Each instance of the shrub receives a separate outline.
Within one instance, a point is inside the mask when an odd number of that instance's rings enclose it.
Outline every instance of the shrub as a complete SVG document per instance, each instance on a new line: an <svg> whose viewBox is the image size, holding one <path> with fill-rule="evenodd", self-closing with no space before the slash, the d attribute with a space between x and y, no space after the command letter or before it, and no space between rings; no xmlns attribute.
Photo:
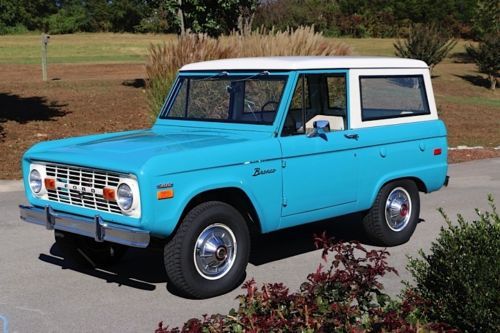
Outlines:
<svg viewBox="0 0 500 333"><path fill-rule="evenodd" d="M434 25L415 25L410 30L408 38L403 41L398 39L394 44L395 50L395 55L399 57L418 59L427 63L432 71L434 67L444 59L456 44L455 40L449 38L444 34Z"/></svg>
<svg viewBox="0 0 500 333"><path fill-rule="evenodd" d="M439 237L432 245L429 254L420 253L420 258L410 258L408 268L415 280L416 284L414 290L419 296L428 301L429 307L426 312L430 319L446 322L452 324L465 332L500 332L500 219L490 195L489 200L492 211L483 213L477 211L478 220L468 224L462 216L458 214L458 224L454 225L441 209L441 213L447 222L447 228L442 228Z"/></svg>
<svg viewBox="0 0 500 333"><path fill-rule="evenodd" d="M235 32L228 36L224 36L216 39L203 34L187 34L179 36L175 39L159 45L151 45L149 49L149 55L146 67L148 82L148 97L149 105L152 115L156 117L179 68L188 63L216 59L259 56L313 55L348 55L351 51L347 45L325 38L321 33L315 32L313 27L302 27L295 30L290 29L281 31L259 29L255 31Z"/></svg>
<svg viewBox="0 0 500 333"><path fill-rule="evenodd" d="M63 34L72 33L85 30L85 26L87 22L86 12L83 8L75 7L68 10L64 8L60 10L55 14L51 15L47 20L48 27L50 34Z"/></svg>
<svg viewBox="0 0 500 333"><path fill-rule="evenodd" d="M326 270L321 264L315 273L310 273L298 292L290 293L288 288L281 283L266 284L259 288L253 279L242 285L247 294L238 296L240 303L238 309L231 310L228 315L205 315L202 320L192 319L186 322L182 329L164 327L161 322L155 333L198 332L302 332L306 333L319 332L416 332L420 329L424 332L455 332L450 327L440 324L423 324L416 321L411 321L418 306L428 306L417 294L408 291L402 303L391 301L389 296L382 292L383 287L379 280L383 275L396 271L387 264L388 253L384 250L367 250L359 242L331 242L324 234L315 240L318 245L323 248L322 256L326 263L329 253L333 253L333 259Z"/></svg>
<svg viewBox="0 0 500 333"><path fill-rule="evenodd" d="M495 90L498 75L500 68L500 36L497 34L491 34L484 37L477 47L471 45L467 45L466 48L467 53L473 60L476 64L480 72L487 74L491 90Z"/></svg>
<svg viewBox="0 0 500 333"><path fill-rule="evenodd" d="M19 23L14 26L7 26L2 23L4 22L0 22L0 35L15 34L23 34L28 32L29 31L24 25Z"/></svg>

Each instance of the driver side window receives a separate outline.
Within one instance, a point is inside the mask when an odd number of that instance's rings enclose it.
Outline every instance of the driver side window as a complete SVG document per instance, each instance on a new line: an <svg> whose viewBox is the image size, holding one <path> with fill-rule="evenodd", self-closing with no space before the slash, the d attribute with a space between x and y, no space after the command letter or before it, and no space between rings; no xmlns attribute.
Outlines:
<svg viewBox="0 0 500 333"><path fill-rule="evenodd" d="M344 130L347 126L346 97L346 93L345 74L301 74L298 79L282 131L282 136L300 135L310 133L313 129L315 121L322 120L328 121L332 131Z"/></svg>
<svg viewBox="0 0 500 333"><path fill-rule="evenodd" d="M284 136L303 134L305 133L304 122L304 114L305 110L310 109L309 91L307 80L304 75L301 75L298 80L292 98L289 109L287 113L282 134Z"/></svg>

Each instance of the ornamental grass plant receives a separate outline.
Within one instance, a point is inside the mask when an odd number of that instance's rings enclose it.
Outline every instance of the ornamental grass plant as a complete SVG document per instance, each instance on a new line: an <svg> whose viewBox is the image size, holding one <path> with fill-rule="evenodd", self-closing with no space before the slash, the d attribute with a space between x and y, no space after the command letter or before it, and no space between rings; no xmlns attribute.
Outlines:
<svg viewBox="0 0 500 333"><path fill-rule="evenodd" d="M164 102L166 96L175 78L177 71L184 65L194 62L228 58L271 56L300 56L311 55L320 56L349 55L352 51L348 45L325 37L319 32L315 32L313 27L302 27L295 29L289 29L282 31L260 29L252 31L234 32L228 36L223 36L216 39L204 34L187 33L158 45L150 45L146 67L147 81L147 97L152 117L156 118Z"/></svg>

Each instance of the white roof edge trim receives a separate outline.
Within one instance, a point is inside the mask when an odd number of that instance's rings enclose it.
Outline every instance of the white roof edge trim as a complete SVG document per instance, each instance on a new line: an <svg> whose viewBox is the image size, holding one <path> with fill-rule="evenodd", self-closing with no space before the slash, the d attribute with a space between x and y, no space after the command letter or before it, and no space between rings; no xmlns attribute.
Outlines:
<svg viewBox="0 0 500 333"><path fill-rule="evenodd" d="M345 69L386 68L412 68L429 69L428 65L424 62L420 60L391 57L362 57L340 56L302 56L300 57L264 57L224 59L207 61L188 64L183 66L179 71L193 71L234 70L303 70L326 69Z"/></svg>

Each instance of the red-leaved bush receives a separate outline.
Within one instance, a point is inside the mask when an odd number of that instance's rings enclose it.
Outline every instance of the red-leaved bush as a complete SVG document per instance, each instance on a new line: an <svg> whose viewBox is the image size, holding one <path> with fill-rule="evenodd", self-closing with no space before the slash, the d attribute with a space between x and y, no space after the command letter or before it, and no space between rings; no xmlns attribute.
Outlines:
<svg viewBox="0 0 500 333"><path fill-rule="evenodd" d="M334 242L324 234L315 237L316 246L322 249L322 259L328 264L329 254L333 254L333 258L328 266L320 264L317 270L307 276L307 281L302 284L299 291L291 293L287 287L281 283L264 284L259 288L253 279L244 283L243 288L247 294L238 296L240 303L238 309L233 309L226 315L204 315L202 319L192 319L186 322L181 329L165 327L160 323L155 333L204 332L301 332L305 333L320 332L455 332L458 331L444 324L422 322L423 314L428 304L410 289L405 292L401 302L392 300L387 294L383 293L383 285L377 280L388 273L397 273L395 269L388 265L387 260L389 253L384 250L368 250L358 242Z"/></svg>

